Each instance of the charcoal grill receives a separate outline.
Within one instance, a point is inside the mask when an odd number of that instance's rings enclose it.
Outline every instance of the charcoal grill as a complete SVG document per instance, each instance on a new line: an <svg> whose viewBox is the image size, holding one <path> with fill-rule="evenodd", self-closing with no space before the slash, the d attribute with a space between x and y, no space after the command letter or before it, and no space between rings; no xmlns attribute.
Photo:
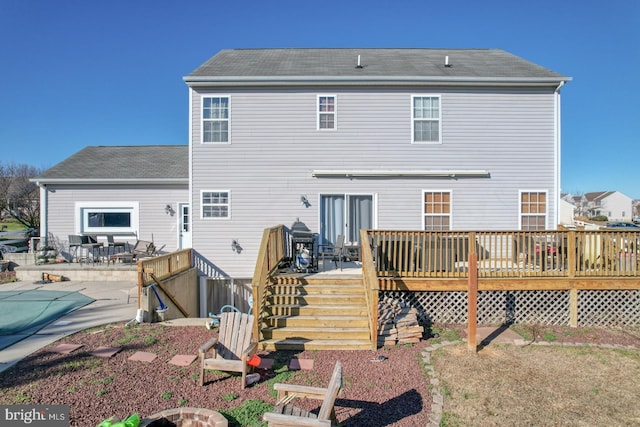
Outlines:
<svg viewBox="0 0 640 427"><path fill-rule="evenodd" d="M317 266L317 261L314 247L317 234L312 232L304 223L296 219L290 229L291 240L292 242L291 247L293 264L297 270L316 270Z"/></svg>

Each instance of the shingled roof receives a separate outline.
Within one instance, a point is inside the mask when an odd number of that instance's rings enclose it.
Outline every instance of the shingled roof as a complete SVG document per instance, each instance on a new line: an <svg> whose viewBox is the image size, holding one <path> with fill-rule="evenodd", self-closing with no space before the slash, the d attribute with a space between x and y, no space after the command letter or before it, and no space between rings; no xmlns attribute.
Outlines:
<svg viewBox="0 0 640 427"><path fill-rule="evenodd" d="M205 82L272 80L297 78L302 80L325 79L366 80L443 81L483 81L557 83L571 79L555 72L499 49L376 49L372 48L310 49L291 48L287 49L238 49L221 51L184 78L189 85Z"/></svg>
<svg viewBox="0 0 640 427"><path fill-rule="evenodd" d="M150 145L148 146L90 146L85 148L49 169L32 180L44 183L129 183L181 183L188 184L188 145Z"/></svg>

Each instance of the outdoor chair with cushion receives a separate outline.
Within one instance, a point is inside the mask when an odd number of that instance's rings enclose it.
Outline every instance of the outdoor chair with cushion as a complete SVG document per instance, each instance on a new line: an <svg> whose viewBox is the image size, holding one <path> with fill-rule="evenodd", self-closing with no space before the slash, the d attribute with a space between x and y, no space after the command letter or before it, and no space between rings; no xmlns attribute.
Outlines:
<svg viewBox="0 0 640 427"><path fill-rule="evenodd" d="M263 415L263 420L268 422L268 427L277 426L325 426L338 425L334 407L335 401L339 392L342 387L342 364L337 360L328 387L324 388L277 383L273 386L277 393L277 401L273 412L268 412ZM322 400L319 412L316 414L290 404L296 398L306 398Z"/></svg>
<svg viewBox="0 0 640 427"><path fill-rule="evenodd" d="M325 261L327 259L334 262L336 270L339 262L341 271L343 268L343 261L345 257L344 249L344 235L338 235L335 244L320 244L318 247L318 259L322 261L323 271L326 270Z"/></svg>
<svg viewBox="0 0 640 427"><path fill-rule="evenodd" d="M153 242L142 240L138 240L135 244L133 248L130 252L122 252L114 254L109 256L109 261L115 263L116 261L127 262L132 262L138 259L143 258L154 256L156 253L156 248Z"/></svg>
<svg viewBox="0 0 640 427"><path fill-rule="evenodd" d="M247 373L253 367L246 362L257 352L258 343L252 339L254 317L248 314L233 311L220 314L218 337L210 340L199 348L199 356L201 364L200 377L200 384L204 385L204 376L207 369L241 373L241 389L245 388L247 384ZM206 355L212 350L211 356Z"/></svg>

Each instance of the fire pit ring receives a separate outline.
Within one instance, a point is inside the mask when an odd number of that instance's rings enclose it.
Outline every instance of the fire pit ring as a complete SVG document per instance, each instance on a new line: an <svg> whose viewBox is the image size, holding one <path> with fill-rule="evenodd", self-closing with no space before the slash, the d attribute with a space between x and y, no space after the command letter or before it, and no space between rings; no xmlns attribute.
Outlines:
<svg viewBox="0 0 640 427"><path fill-rule="evenodd" d="M179 427L228 427L228 422L226 418L216 411L201 408L187 407L181 407L183 408L168 409L152 415L142 420L140 427L150 427L155 425L164 426L167 424L160 424L160 420L165 419L174 424L168 424Z"/></svg>

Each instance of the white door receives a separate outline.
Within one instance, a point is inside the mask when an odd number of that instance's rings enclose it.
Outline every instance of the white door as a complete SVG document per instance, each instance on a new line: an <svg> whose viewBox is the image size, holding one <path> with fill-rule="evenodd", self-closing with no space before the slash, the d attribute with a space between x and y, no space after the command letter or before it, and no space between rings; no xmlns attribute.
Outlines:
<svg viewBox="0 0 640 427"><path fill-rule="evenodd" d="M188 203L178 203L179 213L179 219L178 217L179 224L178 249L192 248L192 237L190 219L190 211Z"/></svg>

